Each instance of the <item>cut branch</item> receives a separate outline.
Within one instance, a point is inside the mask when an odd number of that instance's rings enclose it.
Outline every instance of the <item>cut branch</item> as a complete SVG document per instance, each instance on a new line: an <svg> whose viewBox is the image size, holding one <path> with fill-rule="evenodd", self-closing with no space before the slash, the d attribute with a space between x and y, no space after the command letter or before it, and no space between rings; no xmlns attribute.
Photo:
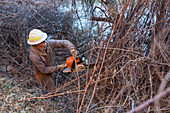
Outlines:
<svg viewBox="0 0 170 113"><path fill-rule="evenodd" d="M99 21L110 22L111 24L114 20L110 18L106 18L96 17L90 17L90 20Z"/></svg>

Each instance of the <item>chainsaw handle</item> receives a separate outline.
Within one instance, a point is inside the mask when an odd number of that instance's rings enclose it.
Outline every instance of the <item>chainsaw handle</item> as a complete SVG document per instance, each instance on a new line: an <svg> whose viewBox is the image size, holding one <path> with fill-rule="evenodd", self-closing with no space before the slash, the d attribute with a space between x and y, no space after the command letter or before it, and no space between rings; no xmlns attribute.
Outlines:
<svg viewBox="0 0 170 113"><path fill-rule="evenodd" d="M79 53L76 49L72 49L70 52L73 57L76 58Z"/></svg>

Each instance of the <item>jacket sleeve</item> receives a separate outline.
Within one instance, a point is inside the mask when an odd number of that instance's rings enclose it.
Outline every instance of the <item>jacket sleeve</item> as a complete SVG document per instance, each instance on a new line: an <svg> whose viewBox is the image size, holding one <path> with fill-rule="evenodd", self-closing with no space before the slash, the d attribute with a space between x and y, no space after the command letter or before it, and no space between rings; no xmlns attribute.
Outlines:
<svg viewBox="0 0 170 113"><path fill-rule="evenodd" d="M31 58L30 59L34 65L37 71L42 72L40 73L47 74L52 73L59 70L58 66L55 66L47 67L40 57L40 56L33 55L29 57Z"/></svg>
<svg viewBox="0 0 170 113"><path fill-rule="evenodd" d="M69 50L74 49L75 49L75 47L70 41L66 40L49 40L49 43L53 50L55 47L63 47L69 49Z"/></svg>

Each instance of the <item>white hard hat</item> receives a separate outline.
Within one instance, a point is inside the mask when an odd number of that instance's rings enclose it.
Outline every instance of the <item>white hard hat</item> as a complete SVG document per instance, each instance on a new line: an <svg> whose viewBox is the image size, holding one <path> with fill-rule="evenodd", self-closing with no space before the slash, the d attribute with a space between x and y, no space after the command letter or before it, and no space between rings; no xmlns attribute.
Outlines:
<svg viewBox="0 0 170 113"><path fill-rule="evenodd" d="M27 41L28 44L31 45L35 45L40 43L47 39L47 34L38 29L34 29L30 31L29 35L29 39Z"/></svg>

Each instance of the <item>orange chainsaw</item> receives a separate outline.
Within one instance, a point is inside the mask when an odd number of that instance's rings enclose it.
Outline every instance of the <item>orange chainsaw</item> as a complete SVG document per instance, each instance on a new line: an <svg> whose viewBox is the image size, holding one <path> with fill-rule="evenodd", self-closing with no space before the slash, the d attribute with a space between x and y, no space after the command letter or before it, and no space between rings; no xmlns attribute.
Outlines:
<svg viewBox="0 0 170 113"><path fill-rule="evenodd" d="M72 56L71 57L67 57L66 60L66 65L68 67L63 70L64 73L70 72L73 72L77 70L80 71L86 70L88 65L87 66L88 62L88 61L84 56L75 58Z"/></svg>

